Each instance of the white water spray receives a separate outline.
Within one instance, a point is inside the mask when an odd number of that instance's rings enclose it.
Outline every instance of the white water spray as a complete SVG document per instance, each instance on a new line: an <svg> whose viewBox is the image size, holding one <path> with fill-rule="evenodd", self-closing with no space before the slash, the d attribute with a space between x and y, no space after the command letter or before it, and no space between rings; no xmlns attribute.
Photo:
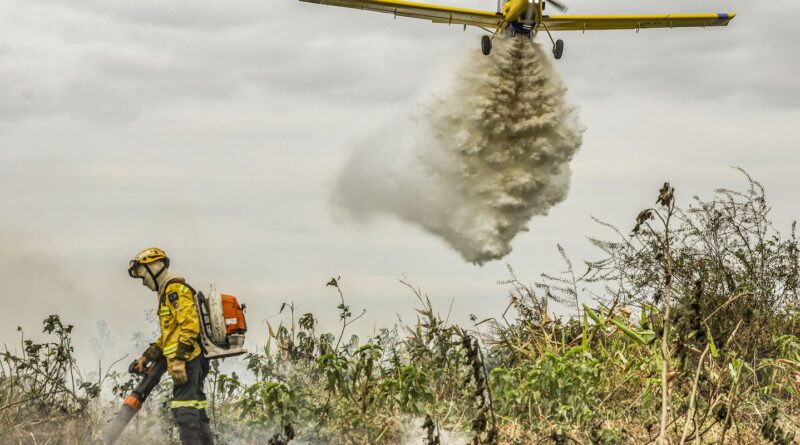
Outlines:
<svg viewBox="0 0 800 445"><path fill-rule="evenodd" d="M492 57L476 56L467 61L452 91L434 101L424 118L405 140L389 140L384 136L358 149L340 176L335 196L338 205L355 218L365 219L378 214L390 214L417 225L442 238L470 262L481 265L489 261L502 258L511 252L511 242L518 233L528 230L527 225L533 216L544 215L567 196L570 177L569 163L581 145L583 129L578 120L576 109L566 102L566 91L546 51L522 38L497 39Z"/></svg>

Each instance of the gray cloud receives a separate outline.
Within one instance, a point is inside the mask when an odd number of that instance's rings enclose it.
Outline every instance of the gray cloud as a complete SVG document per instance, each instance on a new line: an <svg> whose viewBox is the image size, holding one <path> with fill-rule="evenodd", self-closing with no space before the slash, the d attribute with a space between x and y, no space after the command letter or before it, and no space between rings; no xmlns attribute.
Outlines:
<svg viewBox="0 0 800 445"><path fill-rule="evenodd" d="M635 5L636 11L649 12L737 12L737 16L727 28L680 30L644 30L638 34L628 31L566 35L569 54L563 68L575 73L573 86L582 93L597 97L608 97L624 94L633 94L686 103L706 102L725 103L735 106L755 105L771 107L778 106L791 108L800 106L800 83L795 82L791 73L800 71L800 59L790 56L800 43L800 39L788 24L800 22L800 7L792 0L778 0L773 2L720 1L688 5L664 2ZM631 12L634 7L628 4L623 8L603 9L601 5L592 7L591 12Z"/></svg>
<svg viewBox="0 0 800 445"><path fill-rule="evenodd" d="M136 2L81 0L67 3L42 0L4 7L8 16L1 64L0 119L10 121L41 116L68 115L110 122L128 122L157 106L187 99L217 102L251 94L277 106L304 101L306 96L339 104L364 105L402 100L414 94L423 79L420 71L410 67L435 65L452 41L477 42L476 33L447 32L431 24L287 1L269 4L245 0L234 7L210 1L164 5L156 1ZM736 10L739 14L728 29L686 30L649 30L641 32L563 33L569 48L562 69L577 91L592 98L633 93L687 102L724 101L734 104L796 106L800 100L800 86L792 79L800 64L791 54L799 39L790 26L775 26L776 15L785 23L800 21L800 9L789 0L762 3L734 0L687 7L663 2L638 6L574 2L571 13L595 13ZM753 36L769 35L769 44Z"/></svg>
<svg viewBox="0 0 800 445"><path fill-rule="evenodd" d="M412 50L424 36L380 32L376 29L362 28L356 33L336 37L323 9L297 24L289 19L309 10L298 2L278 3L267 8L263 2L245 2L220 14L219 2L201 2L165 8L157 2L138 3L81 1L62 3L40 1L9 8L10 44L5 45L7 54L0 62L3 87L0 97L0 119L10 120L63 114L107 121L126 122L157 106L187 99L217 101L229 100L239 95L254 95L277 106L313 95L315 99L339 103L369 104L403 99L412 94L421 79L416 75L396 70L398 66L434 62L433 53L422 59ZM42 21L17 23L13 20L35 15L43 16ZM40 42L30 44L25 37L33 33Z"/></svg>

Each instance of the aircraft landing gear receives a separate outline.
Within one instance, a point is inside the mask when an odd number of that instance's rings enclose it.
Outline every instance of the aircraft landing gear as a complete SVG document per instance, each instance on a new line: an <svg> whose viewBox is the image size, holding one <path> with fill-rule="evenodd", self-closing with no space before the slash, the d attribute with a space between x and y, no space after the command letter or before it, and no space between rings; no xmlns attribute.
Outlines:
<svg viewBox="0 0 800 445"><path fill-rule="evenodd" d="M564 50L564 44L563 40L559 39L555 42L553 49L553 53L556 60L560 60L562 58Z"/></svg>
<svg viewBox="0 0 800 445"><path fill-rule="evenodd" d="M481 48L483 55L484 55L488 56L490 53L492 49L492 42L490 37L485 35L484 35L481 40Z"/></svg>

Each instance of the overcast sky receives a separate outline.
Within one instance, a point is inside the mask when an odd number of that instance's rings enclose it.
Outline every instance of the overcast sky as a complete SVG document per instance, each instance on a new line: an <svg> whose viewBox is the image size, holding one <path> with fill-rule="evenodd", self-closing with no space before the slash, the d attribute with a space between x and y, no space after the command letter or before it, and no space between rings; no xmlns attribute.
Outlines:
<svg viewBox="0 0 800 445"><path fill-rule="evenodd" d="M452 320L464 321L471 312L483 317L498 315L506 305L506 262L526 281L561 268L555 245L560 242L576 260L594 255L584 236L604 232L589 220L592 214L628 228L641 208L652 204L661 182L670 180L682 204L694 195L709 196L716 186L744 183L731 166L742 166L765 184L778 226L785 229L797 215L800 107L799 4L796 0L750 1L735 0L673 1L572 0L570 13L738 12L729 28L562 33L567 49L558 67L587 128L583 146L574 161L570 197L515 240L511 256L480 268L466 263L440 239L389 217L362 226L337 217L330 200L336 178L355 148L378 134L391 139L452 81L464 58L479 57L480 31L287 0L192 1L54 0L7 0L0 2L0 313L0 342L14 343L18 323L32 333L47 314L59 313L76 326L81 352L88 355L98 320L107 320L122 352L139 353L128 339L154 301L148 291L126 275L127 262L140 248L161 245L173 259L173 269L202 290L209 282L247 302L252 344L265 342L264 320L276 313L282 301L295 301L299 312L317 312L327 330L336 323L336 294L324 285L331 276L342 275L342 287L354 311L368 310L356 330L363 333L413 315L414 296L397 281L404 276L425 290L443 314L454 300ZM493 1L452 1L448 4L493 9Z"/></svg>

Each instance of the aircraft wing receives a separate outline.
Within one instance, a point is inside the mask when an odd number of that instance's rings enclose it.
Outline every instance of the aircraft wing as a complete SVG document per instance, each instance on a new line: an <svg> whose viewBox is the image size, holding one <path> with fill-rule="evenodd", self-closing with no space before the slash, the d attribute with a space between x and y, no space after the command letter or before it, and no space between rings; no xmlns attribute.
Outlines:
<svg viewBox="0 0 800 445"><path fill-rule="evenodd" d="M652 15L623 15L545 16L543 22L550 31L577 31L630 29L659 28L694 27L727 26L736 14L730 13L721 13L717 14L674 14Z"/></svg>
<svg viewBox="0 0 800 445"><path fill-rule="evenodd" d="M497 16L494 12L452 7L398 0L299 0L305 2L358 9L392 14L396 16L407 17L430 20L435 23L440 23L475 26L496 29L503 21L503 16Z"/></svg>

